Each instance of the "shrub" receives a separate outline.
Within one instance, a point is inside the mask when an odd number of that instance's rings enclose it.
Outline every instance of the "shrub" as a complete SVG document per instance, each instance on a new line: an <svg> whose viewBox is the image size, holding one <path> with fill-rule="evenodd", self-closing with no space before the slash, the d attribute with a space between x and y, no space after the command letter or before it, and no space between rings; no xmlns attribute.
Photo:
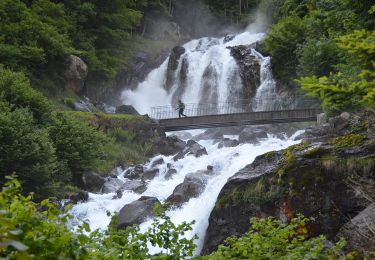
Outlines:
<svg viewBox="0 0 375 260"><path fill-rule="evenodd" d="M89 126L84 122L80 121L62 113L54 113L51 118L51 121L48 127L50 136L56 149L57 160L58 159L61 165L61 170L72 174L74 180L76 184L80 184L82 172L94 167L101 162L104 158L103 146L105 145L107 140L104 134L94 128Z"/></svg>
<svg viewBox="0 0 375 260"><path fill-rule="evenodd" d="M4 102L0 102L0 182L4 181L5 176L15 172L23 183L24 187L27 192L34 191L40 194L46 194L48 188L52 183L53 177L56 173L57 167L55 150L46 130L36 127L32 115L27 109L17 108L12 110L12 106Z"/></svg>
<svg viewBox="0 0 375 260"><path fill-rule="evenodd" d="M12 71L0 68L0 99L4 100L18 108L28 108L32 113L35 118L38 122L45 120L48 116L52 109L51 103L39 92L31 88L29 81L26 76L22 73L12 72Z"/></svg>
<svg viewBox="0 0 375 260"><path fill-rule="evenodd" d="M62 212L50 200L45 200L40 203L33 203L30 196L25 197L20 194L20 185L18 181L13 179L5 185L0 193L0 258L11 259L129 259L185 259L192 256L193 251L196 247L193 242L196 236L191 239L182 238L185 232L191 230L191 223L184 222L179 225L175 225L163 214L156 218L151 227L142 234L139 227L135 226L124 230L119 230L109 227L107 231L101 231L97 230L89 234L90 230L88 224L84 223L73 232L66 226L71 217L66 212ZM163 251L155 257L149 253L148 244L157 245Z"/></svg>
<svg viewBox="0 0 375 260"><path fill-rule="evenodd" d="M265 46L266 50L272 57L272 64L274 69L274 73L276 77L284 81L288 82L288 80L294 77L296 69L297 63L297 56L296 51L299 46L303 43L304 39L304 27L303 20L297 16L290 16L283 19L277 24L271 28L265 40Z"/></svg>
<svg viewBox="0 0 375 260"><path fill-rule="evenodd" d="M231 237L226 240L224 245L220 245L217 251L206 257L200 259L290 259L337 259L341 256L341 251L345 244L343 240L329 246L325 237L321 236L313 238L308 238L308 232L306 226L308 219L301 216L292 219L290 224L284 224L280 221L272 218L262 219L251 218L251 229L243 236L239 238Z"/></svg>

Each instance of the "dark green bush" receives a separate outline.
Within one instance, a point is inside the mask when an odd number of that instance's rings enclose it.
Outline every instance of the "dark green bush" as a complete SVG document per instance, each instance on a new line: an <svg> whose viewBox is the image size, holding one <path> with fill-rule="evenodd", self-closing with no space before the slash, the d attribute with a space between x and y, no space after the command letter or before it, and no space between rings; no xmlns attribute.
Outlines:
<svg viewBox="0 0 375 260"><path fill-rule="evenodd" d="M56 150L56 155L61 167L61 171L71 173L76 184L79 184L81 179L81 174L86 170L91 169L105 159L105 155L103 151L104 146L108 140L102 132L97 130L94 128L89 126L84 122L62 113L53 113L48 128L50 136Z"/></svg>
<svg viewBox="0 0 375 260"><path fill-rule="evenodd" d="M0 102L0 182L3 182L6 175L16 173L19 177L24 186L25 191L29 192L34 191L40 194L46 194L54 181L57 168L57 164L54 146L50 139L47 131L36 126L31 113L27 109L19 108L15 108L4 102Z"/></svg>
<svg viewBox="0 0 375 260"><path fill-rule="evenodd" d="M45 97L39 92L31 88L30 83L26 76L22 73L12 72L12 71L0 68L0 99L4 100L11 104L15 107L20 108L28 108L32 113L35 119L39 122L41 122L47 118L52 110L51 104L46 97Z"/></svg>
<svg viewBox="0 0 375 260"><path fill-rule="evenodd" d="M265 42L266 51L272 56L272 64L274 71L275 76L285 82L287 82L296 75L296 67L298 63L296 50L304 41L304 33L305 27L302 19L297 16L290 16L283 19L270 30Z"/></svg>

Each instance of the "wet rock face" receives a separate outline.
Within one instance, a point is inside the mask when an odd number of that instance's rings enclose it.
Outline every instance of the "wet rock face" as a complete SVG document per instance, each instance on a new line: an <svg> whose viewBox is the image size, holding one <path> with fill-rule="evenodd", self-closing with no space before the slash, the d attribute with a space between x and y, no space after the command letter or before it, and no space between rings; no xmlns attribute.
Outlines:
<svg viewBox="0 0 375 260"><path fill-rule="evenodd" d="M243 234L249 229L249 218L254 217L265 217L272 216L286 222L300 213L308 217L312 217L314 221L309 228L310 235L324 234L330 239L334 238L337 233L348 220L354 217L367 207L370 203L368 198L375 201L375 144L366 138L361 141L357 140L355 145L344 138L354 138L342 136L340 140L335 139L322 143L309 144L305 142L283 151L271 152L257 157L252 164L247 166L230 178L219 194L215 207L211 213L203 250L204 255L210 253L229 236L233 235L238 236Z"/></svg>
<svg viewBox="0 0 375 260"><path fill-rule="evenodd" d="M76 204L80 202L84 202L88 201L89 197L89 195L87 191L86 191L80 190L82 191L74 192L70 192L65 194L65 199L68 199L70 203L75 204Z"/></svg>
<svg viewBox="0 0 375 260"><path fill-rule="evenodd" d="M147 189L147 185L144 181L140 180L131 180L131 181L124 182L126 183L119 189L122 191L132 191L138 194L142 194Z"/></svg>
<svg viewBox="0 0 375 260"><path fill-rule="evenodd" d="M142 196L140 199L124 206L120 211L118 216L117 227L119 229L125 229L130 226L134 224L140 224L149 218L154 216L153 212L154 206L155 208L156 203L160 203L158 199L154 197Z"/></svg>
<svg viewBox="0 0 375 260"><path fill-rule="evenodd" d="M246 128L240 133L239 138L239 143L253 143L253 144L258 142L258 139L263 138L267 138L267 131L266 133L265 129L253 128Z"/></svg>
<svg viewBox="0 0 375 260"><path fill-rule="evenodd" d="M251 48L255 48L255 45L238 45L240 46L229 47L231 54L234 58L240 69L240 75L242 80L243 88L243 92L240 96L245 99L250 99L254 97L256 93L257 88L260 84L260 64L257 60L255 56L251 54Z"/></svg>
<svg viewBox="0 0 375 260"><path fill-rule="evenodd" d="M204 132L200 134L193 137L194 142L195 141L206 140L221 140L223 137L223 133L221 129L219 128L210 128L212 129L208 129Z"/></svg>
<svg viewBox="0 0 375 260"><path fill-rule="evenodd" d="M87 190L91 192L99 192L106 181L105 182L105 178L101 177L101 176L94 172L90 171L91 172L86 172L82 175L82 179L83 187Z"/></svg>
<svg viewBox="0 0 375 260"><path fill-rule="evenodd" d="M81 91L84 85L84 81L87 76L88 72L88 67L86 63L79 57L74 55L70 55L70 64L68 68L65 72L64 75L66 82L65 88L74 92L77 93Z"/></svg>
<svg viewBox="0 0 375 260"><path fill-rule="evenodd" d="M143 166L141 165L137 165L133 167L131 167L124 173L124 177L129 179L132 180L141 178L141 177L143 173Z"/></svg>
<svg viewBox="0 0 375 260"><path fill-rule="evenodd" d="M185 148L176 155L173 158L174 161L176 161L183 158L188 155L194 155L195 157L199 157L203 155L207 155L207 152L205 148L193 140L189 140L186 145Z"/></svg>
<svg viewBox="0 0 375 260"><path fill-rule="evenodd" d="M178 138L177 136L171 136L164 138L160 138L158 141L154 142L154 146L156 151L161 154L164 155L168 156L173 155L183 150L184 150L186 143Z"/></svg>
<svg viewBox="0 0 375 260"><path fill-rule="evenodd" d="M223 139L223 140L219 142L218 147L218 148L229 147L234 147L238 145L239 145L239 141L237 140L226 138Z"/></svg>
<svg viewBox="0 0 375 260"><path fill-rule="evenodd" d="M375 245L375 236L374 232L375 222L375 203L371 203L366 209L361 212L342 227L336 237L338 239L343 236L347 242L346 249L348 252L357 250L363 257L371 258L370 253L374 251Z"/></svg>
<svg viewBox="0 0 375 260"><path fill-rule="evenodd" d="M171 55L170 53L167 70L166 82L165 86L167 91L172 87L174 82L175 82L175 71L177 70L179 62L181 55L185 53L185 48L181 46L175 46L172 50Z"/></svg>
<svg viewBox="0 0 375 260"><path fill-rule="evenodd" d="M201 176L195 176L191 175L190 177L186 176L183 183L180 184L176 186L172 194L168 197L166 201L170 203L173 206L179 207L180 206L184 203L188 202L191 198L195 198L199 196L204 190L206 184L206 180Z"/></svg>
<svg viewBox="0 0 375 260"><path fill-rule="evenodd" d="M155 178L158 174L159 173L159 169L157 168L153 168L149 169L145 171L144 172L142 176L142 180L151 180Z"/></svg>
<svg viewBox="0 0 375 260"><path fill-rule="evenodd" d="M109 178L103 185L102 189L102 193L109 193L114 192L121 188L123 185L124 184L122 180L115 178Z"/></svg>

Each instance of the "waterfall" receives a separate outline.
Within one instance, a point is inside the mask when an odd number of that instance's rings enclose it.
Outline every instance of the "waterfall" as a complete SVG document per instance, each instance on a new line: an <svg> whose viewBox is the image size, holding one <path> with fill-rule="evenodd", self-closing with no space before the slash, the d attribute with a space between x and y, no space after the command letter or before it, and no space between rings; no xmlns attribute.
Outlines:
<svg viewBox="0 0 375 260"><path fill-rule="evenodd" d="M186 103L194 103L198 104L203 102L208 103L223 102L241 99L240 95L242 86L238 65L227 47L242 45L249 45L257 42L264 37L264 33L253 33L245 32L235 36L231 41L226 41L225 38L212 38L208 37L194 40L188 42L182 46L186 51L180 56L177 69L173 71L168 71L168 65L169 59L165 60L161 66L150 73L146 78L144 82L140 83L135 90L127 90L122 93L122 99L125 104L131 105L142 114L150 113L152 106L175 105L179 99Z"/></svg>
<svg viewBox="0 0 375 260"><path fill-rule="evenodd" d="M177 185L183 182L187 174L206 169L208 165L213 166L214 175L208 177L203 193L198 198L192 198L180 208L169 209L166 213L174 223L178 224L184 221L196 221L191 232L187 233L186 237L191 238L195 233L199 235L198 247L195 253L198 254L202 248L209 217L221 189L225 184L228 178L253 161L257 156L270 151L283 149L298 142L292 138L286 139L281 139L271 135L256 144L240 144L235 147L226 147L219 149L216 141L210 140L199 141L199 144L205 147L208 154L197 158L192 155L188 155L176 161L172 160L173 156L160 156L151 159L143 166L148 170L152 162L161 157L165 163L157 166L159 173L155 178L147 182L147 189L141 194L137 194L131 191L125 191L121 199L113 199L115 193L101 194L94 194L90 193L88 202L77 204L72 208L71 213L78 222L84 219L88 221L92 229L106 229L110 221L106 211L117 212L125 205L132 202L143 196L151 196L156 197L162 202L170 196ZM174 105L177 99L181 99L187 103L194 103L226 101L241 99L240 93L243 88L238 65L227 47L241 45L249 45L262 39L265 34L244 32L235 36L232 40L227 41L222 38L203 38L193 40L183 45L185 50L178 60L178 64L173 71L168 71L168 59L163 62L160 67L152 71L142 83L134 90L127 90L122 93L122 99L125 104L132 105L142 114L150 113L152 106ZM252 109L256 111L280 107L279 97L276 92L276 83L271 74L270 57L264 57L253 48L252 53L260 63L261 67L260 75L261 79L252 103ZM170 166L178 171L171 179L164 178ZM188 131L187 136L194 136L203 132L202 130ZM141 230L145 230L150 224L152 220L141 223ZM117 177L123 181L128 181L124 176L125 171ZM226 136L232 139L238 139L238 136ZM158 249L152 248L156 254Z"/></svg>

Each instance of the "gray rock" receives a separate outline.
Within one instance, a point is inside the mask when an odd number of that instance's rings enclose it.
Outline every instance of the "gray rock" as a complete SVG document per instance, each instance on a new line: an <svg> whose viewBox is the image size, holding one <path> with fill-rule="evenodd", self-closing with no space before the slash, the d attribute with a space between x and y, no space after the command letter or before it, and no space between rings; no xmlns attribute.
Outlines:
<svg viewBox="0 0 375 260"><path fill-rule="evenodd" d="M218 148L229 147L234 147L238 145L239 145L239 141L237 140L226 138L223 139L223 140L219 142L218 147Z"/></svg>
<svg viewBox="0 0 375 260"><path fill-rule="evenodd" d="M135 115L139 115L138 111L132 106L130 105L122 105L117 107L116 108L116 113L127 114Z"/></svg>
<svg viewBox="0 0 375 260"><path fill-rule="evenodd" d="M66 81L65 88L69 90L71 90L76 93L80 92L83 88L85 79L87 77L88 73L88 67L86 63L79 57L74 55L70 55L70 63L68 68L65 72L64 75Z"/></svg>
<svg viewBox="0 0 375 260"><path fill-rule="evenodd" d="M156 159L151 162L151 166L149 167L153 168L159 165L164 164L164 160L163 158L160 158Z"/></svg>
<svg viewBox="0 0 375 260"><path fill-rule="evenodd" d="M255 47L256 43L251 45L241 45L232 47L228 47L232 56L233 56L240 69L240 75L243 84L243 88L241 92L235 94L239 94L242 98L247 99L253 98L255 96L257 88L260 84L260 65L256 57L252 54L251 49Z"/></svg>
<svg viewBox="0 0 375 260"><path fill-rule="evenodd" d="M157 174L158 176L159 170L158 168L151 168L153 169L149 169L145 171L144 172L142 176L142 180L151 180L156 177Z"/></svg>
<svg viewBox="0 0 375 260"><path fill-rule="evenodd" d="M195 157L199 157L203 155L207 155L207 152L205 148L193 140L189 140L186 145L186 146L183 150L173 157L173 160L176 161L183 158L188 155L194 155Z"/></svg>
<svg viewBox="0 0 375 260"><path fill-rule="evenodd" d="M102 177L96 173L91 171L83 173L82 178L82 182L84 186L85 189L91 192L99 192L105 182L105 178Z"/></svg>
<svg viewBox="0 0 375 260"><path fill-rule="evenodd" d="M131 180L131 181L124 182L126 183L121 187L120 191L132 191L138 194L142 194L143 192L147 190L147 185L144 181L140 180Z"/></svg>
<svg viewBox="0 0 375 260"><path fill-rule="evenodd" d="M164 177L166 180L170 180L173 176L173 175L177 173L177 170L173 168L169 168L171 169L168 169Z"/></svg>
<svg viewBox="0 0 375 260"><path fill-rule="evenodd" d="M88 201L89 197L89 195L87 191L79 190L81 191L75 192L70 192L66 193L64 197L69 200L72 204L76 204L80 202L84 202Z"/></svg>
<svg viewBox="0 0 375 260"><path fill-rule="evenodd" d="M168 90L172 87L174 82L175 82L175 71L177 70L179 62L181 55L185 53L185 48L181 46L175 46L172 50L171 54L170 54L167 68L166 85L165 83L166 90Z"/></svg>
<svg viewBox="0 0 375 260"><path fill-rule="evenodd" d="M135 179L141 178L141 177L143 173L143 166L141 165L136 165L136 166L128 168L124 174L124 177L132 180Z"/></svg>
<svg viewBox="0 0 375 260"><path fill-rule="evenodd" d="M83 98L85 99L82 99L77 102L73 103L73 109L77 111L86 112L91 112L95 110L95 106L92 104L88 98Z"/></svg>
<svg viewBox="0 0 375 260"><path fill-rule="evenodd" d="M175 133L172 135L170 136L174 136L180 139L190 139L192 138L192 134L188 132L182 131L184 132L179 132Z"/></svg>
<svg viewBox="0 0 375 260"><path fill-rule="evenodd" d="M118 216L117 225L117 229L124 229L135 224L140 224L150 218L154 217L153 210L156 204L156 203L160 203L158 199L154 197L142 196L140 199L124 206L120 211Z"/></svg>
<svg viewBox="0 0 375 260"><path fill-rule="evenodd" d="M173 136L168 136L170 137L163 138L156 142L154 142L154 146L156 151L163 155L167 155L168 156L173 155L181 151L185 148L186 144L187 143L183 141L178 138L179 137Z"/></svg>
<svg viewBox="0 0 375 260"><path fill-rule="evenodd" d="M232 34L228 34L224 37L223 42L226 43L233 40L235 37L236 36Z"/></svg>
<svg viewBox="0 0 375 260"><path fill-rule="evenodd" d="M360 253L364 257L371 259L370 252L374 252L375 246L375 203L371 203L367 208L362 211L342 227L336 236L336 238L344 237L347 242L346 251L356 251Z"/></svg>
<svg viewBox="0 0 375 260"><path fill-rule="evenodd" d="M102 189L102 193L108 193L115 192L123 186L123 181L117 178L109 178L103 185Z"/></svg>
<svg viewBox="0 0 375 260"><path fill-rule="evenodd" d="M239 138L239 143L257 143L259 138L267 138L267 133L262 129L250 128L246 128L240 133Z"/></svg>
<svg viewBox="0 0 375 260"><path fill-rule="evenodd" d="M351 116L350 113L346 112L342 112L340 115L341 118L345 120L349 120Z"/></svg>
<svg viewBox="0 0 375 260"><path fill-rule="evenodd" d="M196 141L203 140L219 140L223 138L223 134L219 128L213 128L211 129L207 129L204 133L197 135L192 138L192 140Z"/></svg>
<svg viewBox="0 0 375 260"><path fill-rule="evenodd" d="M172 194L168 197L166 201L170 203L173 206L179 207L180 206L184 203L188 202L191 198L195 198L199 196L204 190L206 183L206 181L197 174L195 175L191 174L190 176L186 176L184 182L176 186Z"/></svg>

